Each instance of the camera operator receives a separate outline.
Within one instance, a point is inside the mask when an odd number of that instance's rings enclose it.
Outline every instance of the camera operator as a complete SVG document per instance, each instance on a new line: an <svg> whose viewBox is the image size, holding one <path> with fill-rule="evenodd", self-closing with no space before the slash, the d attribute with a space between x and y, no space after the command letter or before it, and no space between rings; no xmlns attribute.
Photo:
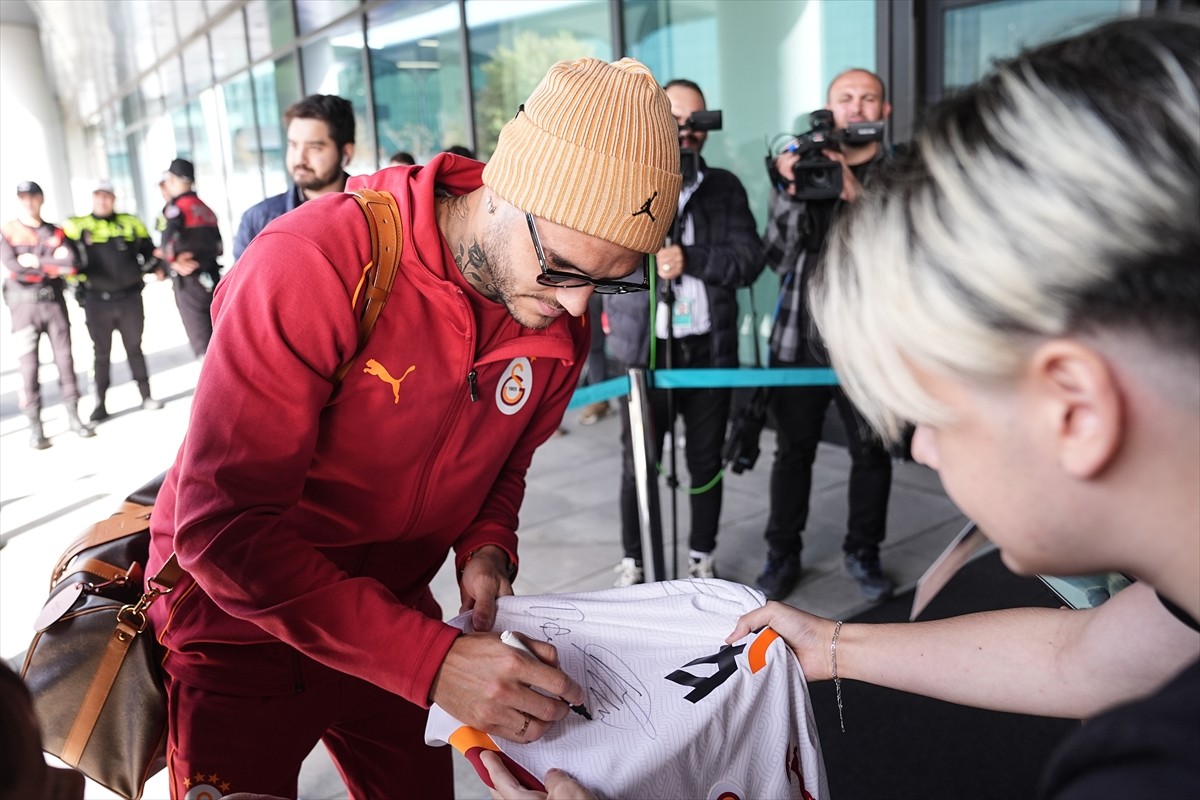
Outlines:
<svg viewBox="0 0 1200 800"><path fill-rule="evenodd" d="M645 295L605 295L604 306L609 322L608 342L612 354L625 368L649 366L651 337L655 337L655 368L737 367L737 289L752 284L764 267L763 249L745 190L737 177L727 170L709 167L699 155L710 129L720 128L718 112L707 113L703 92L693 81L673 80L664 87L678 124L684 179L672 238L656 253L658 292L654 331L650 330L650 308ZM671 413L682 417L686 435L685 456L692 489L690 500L691 516L689 577L714 578L714 555L722 498L722 482L713 482L721 470L721 455L730 408L731 390L727 388L673 390L669 405L666 391L651 391L653 433L657 444L655 458L660 461L665 431L672 425ZM621 403L623 456L620 496L624 557L618 568L617 587L643 582L641 542L628 402Z"/></svg>
<svg viewBox="0 0 1200 800"><path fill-rule="evenodd" d="M773 387L767 403L777 432L777 448L770 479L770 511L764 536L769 547L766 562L757 584L770 600L787 597L801 575L801 538L808 516L813 464L829 402L834 402L846 429L851 460L847 533L843 546L845 568L868 600L875 601L889 597L895 585L882 572L878 550L885 536L886 513L891 481L891 461L887 449L873 436L839 386ZM807 260L820 258L826 234L841 208L859 197L863 183L886 155L882 141L838 142L839 134L855 123L882 122L891 113L882 81L868 70L852 69L839 74L829 86L826 110L833 113L831 146L819 150L817 173L828 184L838 177L833 164L840 165L840 194L822 199L796 199L813 196L797 186L809 173L797 169L804 153L785 150L772 164L786 184L772 191L768 224L764 237L767 261L782 277L778 309L770 340L770 364L774 367L828 367L828 354L810 319L806 300Z"/></svg>

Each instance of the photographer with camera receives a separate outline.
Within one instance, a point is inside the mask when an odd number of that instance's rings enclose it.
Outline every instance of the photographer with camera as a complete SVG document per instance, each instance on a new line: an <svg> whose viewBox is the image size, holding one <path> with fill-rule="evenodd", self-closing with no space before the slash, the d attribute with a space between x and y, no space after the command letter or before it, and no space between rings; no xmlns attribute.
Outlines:
<svg viewBox="0 0 1200 800"><path fill-rule="evenodd" d="M609 322L608 342L611 352L624 368L650 366L652 336L656 368L701 368L738 366L736 289L752 284L764 267L763 249L744 187L732 172L708 166L699 155L709 131L721 129L720 111L708 111L699 85L679 78L664 87L679 127L683 184L672 234L656 255L658 288L654 331L651 327L650 305L645 296L606 295L603 299ZM661 460L665 432L671 428L674 414L682 418L686 435L685 454L691 487L690 500L689 577L714 578L714 553L722 500L721 455L730 410L731 390L725 387L651 392L653 434L656 442L655 460ZM621 401L623 458L620 495L624 557L616 569L618 588L643 582L641 541L628 402Z"/></svg>
<svg viewBox="0 0 1200 800"><path fill-rule="evenodd" d="M777 158L768 157L768 171L775 183L764 240L767 262L782 276L779 304L770 339L771 367L829 367L828 353L810 318L807 303L808 262L821 257L826 235L842 207L857 200L863 183L885 157L881 123L891 114L882 81L870 71L852 68L838 75L829 86L826 109L812 114L813 130L794 138ZM769 599L784 599L801 577L801 535L807 522L813 466L828 404L833 401L846 428L850 461L848 532L843 545L845 567L868 601L887 599L895 585L881 570L879 548L884 537L892 468L889 452L871 432L838 386L784 386L771 389L767 406L775 424L777 448L770 479L770 511L764 536L768 546L767 561L756 583Z"/></svg>

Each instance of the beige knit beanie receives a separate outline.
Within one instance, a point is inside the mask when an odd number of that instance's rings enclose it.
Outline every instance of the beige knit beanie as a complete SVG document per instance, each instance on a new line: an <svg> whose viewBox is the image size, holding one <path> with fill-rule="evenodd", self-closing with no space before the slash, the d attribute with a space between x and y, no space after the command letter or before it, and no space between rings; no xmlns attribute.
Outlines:
<svg viewBox="0 0 1200 800"><path fill-rule="evenodd" d="M681 180L677 126L667 97L646 66L629 57L610 64L591 57L556 63L523 105L523 111L501 129L495 151L483 172L483 183L520 210L639 252L655 252L661 247L677 209Z"/></svg>

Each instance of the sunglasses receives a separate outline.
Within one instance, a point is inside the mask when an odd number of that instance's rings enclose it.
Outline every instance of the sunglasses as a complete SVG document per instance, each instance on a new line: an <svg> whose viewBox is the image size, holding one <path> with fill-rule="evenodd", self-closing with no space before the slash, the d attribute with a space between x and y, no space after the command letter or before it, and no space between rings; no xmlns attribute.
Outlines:
<svg viewBox="0 0 1200 800"><path fill-rule="evenodd" d="M536 281L541 285L559 288L580 288L590 285L597 294L623 294L649 290L649 275L654 266L654 256L650 254L643 254L640 281L593 279L579 274L552 270L548 266L532 214L526 212L525 216L541 271Z"/></svg>

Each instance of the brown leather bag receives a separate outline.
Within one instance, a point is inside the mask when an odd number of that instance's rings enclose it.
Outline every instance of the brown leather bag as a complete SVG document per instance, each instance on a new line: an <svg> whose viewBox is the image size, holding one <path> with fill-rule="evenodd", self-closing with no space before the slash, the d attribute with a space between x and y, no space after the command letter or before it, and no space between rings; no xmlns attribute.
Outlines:
<svg viewBox="0 0 1200 800"><path fill-rule="evenodd" d="M51 576L51 592L35 624L36 631L21 673L32 694L43 737L42 747L120 796L139 798L146 780L164 767L167 726L166 701L153 634L146 624L145 609L174 583L170 574L155 577L169 584L143 593L143 566L148 561L150 505L127 500L116 514L92 526L63 553ZM162 476L138 492L154 497Z"/></svg>
<svg viewBox="0 0 1200 800"><path fill-rule="evenodd" d="M148 560L150 515L165 473L133 493L114 515L90 527L61 554L51 576L49 596L35 624L36 633L26 655L21 674L31 692L43 737L43 748L113 792L131 800L140 798L147 780L166 766L167 706L160 669L161 654L145 613L158 597L171 591L183 573L173 554L143 590L144 566ZM400 216L393 196L385 192L362 190L353 193L365 212L372 239L372 261L364 267L358 345L355 355L339 368L332 380L338 385L361 353L393 286L402 247Z"/></svg>

